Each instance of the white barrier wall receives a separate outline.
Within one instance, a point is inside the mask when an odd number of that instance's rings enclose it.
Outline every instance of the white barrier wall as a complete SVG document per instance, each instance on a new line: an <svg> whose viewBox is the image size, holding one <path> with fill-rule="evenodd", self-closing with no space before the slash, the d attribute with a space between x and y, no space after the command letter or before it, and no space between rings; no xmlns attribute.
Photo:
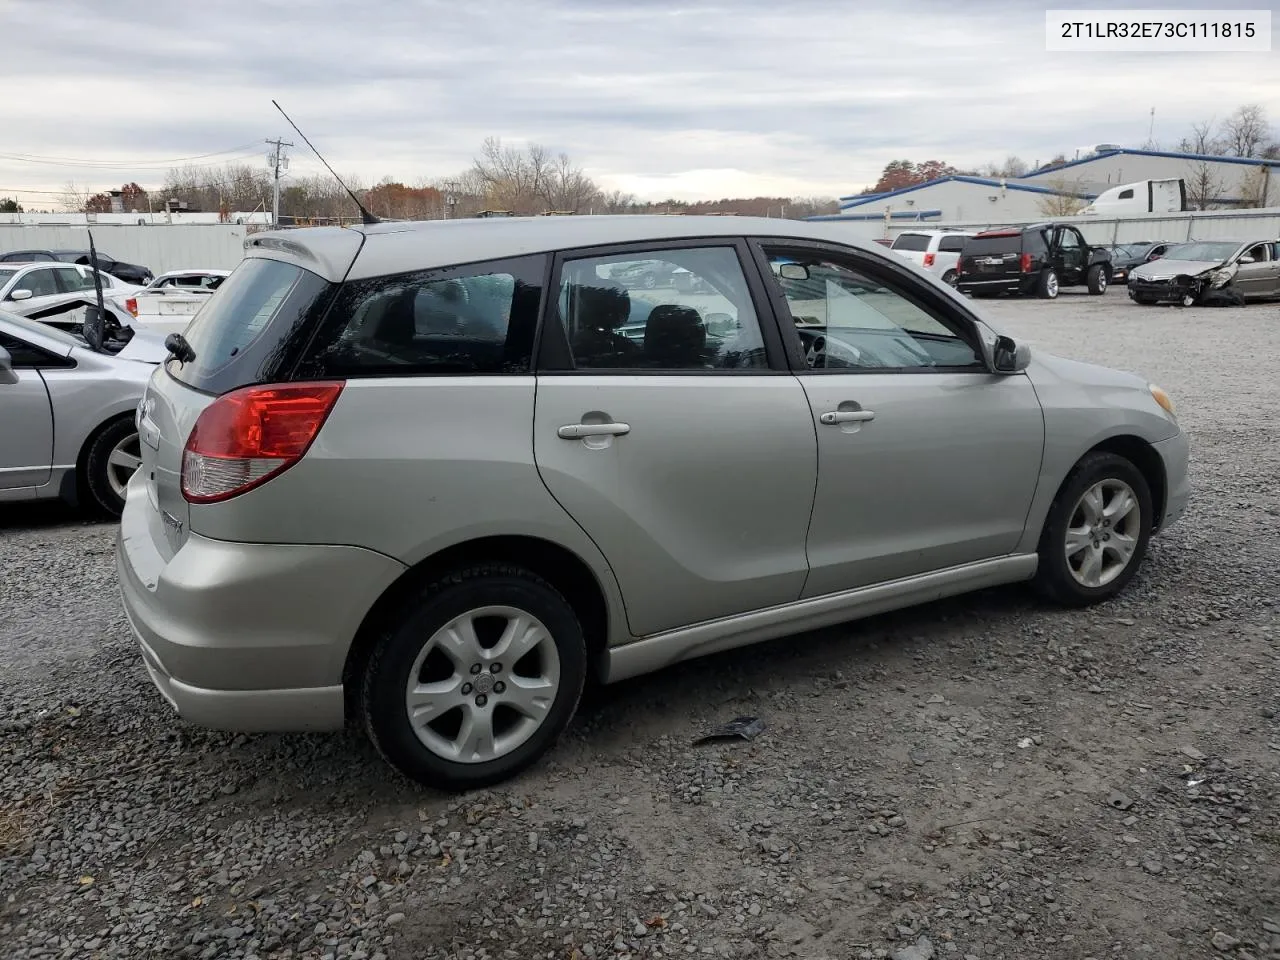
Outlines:
<svg viewBox="0 0 1280 960"><path fill-rule="evenodd" d="M190 268L232 269L241 261L247 227L239 224L191 224L137 225L97 224L92 226L95 248L115 259L148 267L156 274L170 270ZM0 224L0 253L26 249L88 249L88 235L85 226L20 225Z"/></svg>

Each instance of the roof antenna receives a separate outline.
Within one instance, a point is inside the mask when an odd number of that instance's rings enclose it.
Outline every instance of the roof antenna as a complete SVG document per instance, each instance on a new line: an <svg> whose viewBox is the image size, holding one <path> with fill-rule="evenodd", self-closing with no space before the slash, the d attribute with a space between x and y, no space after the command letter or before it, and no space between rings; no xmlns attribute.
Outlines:
<svg viewBox="0 0 1280 960"><path fill-rule="evenodd" d="M345 184L305 135L289 117L276 101L272 99L272 103L304 141L340 185L349 195L360 211L362 223L368 225L382 222L377 217L367 210L352 190Z"/></svg>

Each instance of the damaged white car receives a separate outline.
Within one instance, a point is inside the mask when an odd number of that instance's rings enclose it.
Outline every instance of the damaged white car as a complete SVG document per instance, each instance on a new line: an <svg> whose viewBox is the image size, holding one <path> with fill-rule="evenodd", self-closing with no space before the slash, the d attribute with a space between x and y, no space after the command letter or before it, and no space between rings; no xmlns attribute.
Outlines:
<svg viewBox="0 0 1280 960"><path fill-rule="evenodd" d="M1280 241L1255 239L1246 241L1196 241L1173 246L1159 259L1148 262L1132 270L1128 283L1128 295L1139 304L1174 303L1182 306L1205 305L1241 305L1246 302L1280 297Z"/></svg>

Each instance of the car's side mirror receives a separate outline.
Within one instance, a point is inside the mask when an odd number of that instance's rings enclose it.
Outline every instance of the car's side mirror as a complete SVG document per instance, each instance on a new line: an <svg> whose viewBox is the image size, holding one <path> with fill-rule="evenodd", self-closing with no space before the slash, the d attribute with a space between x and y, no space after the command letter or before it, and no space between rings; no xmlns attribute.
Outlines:
<svg viewBox="0 0 1280 960"><path fill-rule="evenodd" d="M809 271L806 265L795 263L783 263L779 265L779 276L784 279L797 280L805 280L809 279Z"/></svg>
<svg viewBox="0 0 1280 960"><path fill-rule="evenodd" d="M18 301L30 299L32 296L32 291L28 289L18 289L11 292L8 299L14 301Z"/></svg>
<svg viewBox="0 0 1280 960"><path fill-rule="evenodd" d="M1256 262L1255 258L1247 254L1242 256L1238 259L1238 263L1242 265L1255 263Z"/></svg>
<svg viewBox="0 0 1280 960"><path fill-rule="evenodd" d="M17 374L13 367L11 355L6 348L0 346L0 385L4 385L13 384L18 382Z"/></svg>
<svg viewBox="0 0 1280 960"><path fill-rule="evenodd" d="M999 336L996 340L992 352L993 366L998 373L1016 373L1025 370L1029 365L1031 356L1030 347L1024 343L1017 343L1012 338L1005 336Z"/></svg>

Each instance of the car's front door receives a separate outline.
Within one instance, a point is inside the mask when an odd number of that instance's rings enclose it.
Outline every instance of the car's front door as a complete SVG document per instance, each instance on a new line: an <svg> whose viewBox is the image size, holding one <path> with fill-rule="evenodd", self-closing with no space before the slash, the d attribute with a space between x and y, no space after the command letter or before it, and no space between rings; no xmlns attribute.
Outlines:
<svg viewBox="0 0 1280 960"><path fill-rule="evenodd" d="M1277 263L1272 260L1273 243L1258 243L1243 251L1237 261L1237 271L1232 283L1240 293L1248 299L1258 299L1274 296L1277 279Z"/></svg>
<svg viewBox="0 0 1280 960"><path fill-rule="evenodd" d="M540 342L533 446L541 478L555 498L603 551L619 583L631 632L639 636L793 601L799 598L807 573L805 542L816 482L816 442L804 389L786 366L777 327L764 303L760 278L743 269L744 242L720 239L643 245L560 254L555 266L558 296L550 298ZM630 276L636 261L661 260L668 271L683 268L691 275L689 284L645 290L625 286L617 277Z"/></svg>
<svg viewBox="0 0 1280 960"><path fill-rule="evenodd" d="M1021 538L1040 471L1044 434L1042 410L1029 378L1025 374L999 375L988 371L973 324L951 300L901 269L889 267L866 254L833 245L808 246L782 240L760 244L760 258L769 271L784 338L794 338L791 354L811 406L812 423L818 437L818 485L808 539L809 578L803 595L817 596L1011 554Z"/></svg>
<svg viewBox="0 0 1280 960"><path fill-rule="evenodd" d="M53 267L31 267L14 280L5 307L23 315L40 312L43 308L57 304L63 297L57 284ZM14 298L14 293L20 290L27 290L30 296L20 300Z"/></svg>
<svg viewBox="0 0 1280 960"><path fill-rule="evenodd" d="M1087 267L1088 249L1080 233L1071 227L1064 226L1056 228L1055 247L1060 265L1060 281L1065 285L1083 284Z"/></svg>
<svg viewBox="0 0 1280 960"><path fill-rule="evenodd" d="M54 437L52 411L48 389L38 367L43 352L14 336L0 332L0 344L9 354L12 376L0 371L0 489L8 489L43 486L50 480Z"/></svg>

